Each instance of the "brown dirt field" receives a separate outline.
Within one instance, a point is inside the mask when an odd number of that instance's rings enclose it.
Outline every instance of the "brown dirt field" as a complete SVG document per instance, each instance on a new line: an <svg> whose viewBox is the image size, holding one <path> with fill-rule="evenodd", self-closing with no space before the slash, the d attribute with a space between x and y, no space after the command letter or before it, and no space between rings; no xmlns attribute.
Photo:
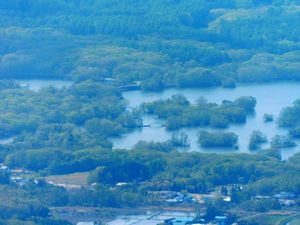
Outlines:
<svg viewBox="0 0 300 225"><path fill-rule="evenodd" d="M49 176L44 178L49 182L52 181L53 183L58 184L76 185L82 185L84 186L88 184L87 181L88 173L86 172L84 173L76 173L65 175Z"/></svg>

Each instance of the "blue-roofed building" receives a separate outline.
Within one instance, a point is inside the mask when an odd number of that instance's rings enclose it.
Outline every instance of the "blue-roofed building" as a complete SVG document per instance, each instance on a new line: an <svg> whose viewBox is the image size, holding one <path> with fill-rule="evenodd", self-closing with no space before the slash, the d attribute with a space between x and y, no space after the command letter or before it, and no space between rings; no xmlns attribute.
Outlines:
<svg viewBox="0 0 300 225"><path fill-rule="evenodd" d="M188 223L193 221L193 218L189 217L184 217L182 218L174 218L166 220L165 219L165 224L172 225L184 225L189 224L191 223Z"/></svg>

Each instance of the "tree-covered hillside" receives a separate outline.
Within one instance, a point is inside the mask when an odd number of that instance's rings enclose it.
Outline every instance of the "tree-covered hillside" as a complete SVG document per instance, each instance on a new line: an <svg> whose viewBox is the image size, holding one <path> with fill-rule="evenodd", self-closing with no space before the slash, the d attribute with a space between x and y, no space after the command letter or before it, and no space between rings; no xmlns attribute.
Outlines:
<svg viewBox="0 0 300 225"><path fill-rule="evenodd" d="M270 141L271 149L257 152L257 154L209 154L183 151L176 148L190 146L188 136L184 133L174 133L170 139L164 142L137 141L131 150L113 148L112 139L151 125L143 124L142 118L147 114L158 117L166 128L174 132L182 128L203 128L224 129L231 126L246 123L248 118L255 116L256 99L249 94L217 103L206 101L203 97L193 104L181 95L142 104L139 108L131 108L121 92L127 87L137 86L145 91L156 91L171 87L186 88L196 88L222 86L232 88L243 83L282 81L300 81L300 0L0 0L0 142L0 210L0 225L70 225L54 215L56 207L139 207L174 206L156 195L161 192L174 193L184 196L210 194L222 190L217 199L201 202L189 202L181 207L202 207L206 213L225 215L233 212L237 218L253 218L254 214L270 210L299 211L300 203L300 153L296 154L288 160L282 160L279 148L295 146L293 138L300 138L300 101L295 101L292 106L284 108L278 118L273 118L273 114L264 114L265 123L276 119L280 127L289 129L288 136L276 135ZM237 149L238 134L224 131L218 132L203 131L198 134L199 145L213 148L221 146ZM48 79L71 80L72 86L63 88L45 87L35 92L28 88L24 79ZM249 138L249 149L255 150L268 141L264 133L254 129ZM50 182L48 177L71 177L85 177L85 181L67 189L67 183ZM293 199L279 199L275 196L283 192L294 195ZM287 206L278 200L293 200L293 205ZM232 199L228 202L220 200L220 196ZM209 211L213 207L219 210Z"/></svg>
<svg viewBox="0 0 300 225"><path fill-rule="evenodd" d="M263 0L235 0L219 1L191 0L187 1L175 0L126 0L122 1L110 0L54 0L8 0L0 2L0 60L0 76L7 78L37 77L42 78L61 78L79 80L91 79L100 80L106 77L115 77L126 83L134 81L142 81L142 87L146 90L155 90L174 85L181 87L192 86L214 86L218 85L231 86L236 82L244 82L282 80L299 80L300 32L299 20L300 16L299 1L295 0ZM205 82L203 77L211 77L215 82Z"/></svg>

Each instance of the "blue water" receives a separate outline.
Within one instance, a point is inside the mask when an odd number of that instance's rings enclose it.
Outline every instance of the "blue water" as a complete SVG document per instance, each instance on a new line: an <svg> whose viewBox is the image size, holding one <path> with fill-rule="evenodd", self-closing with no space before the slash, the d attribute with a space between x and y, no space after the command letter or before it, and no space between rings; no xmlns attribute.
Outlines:
<svg viewBox="0 0 300 225"><path fill-rule="evenodd" d="M204 97L210 102L221 103L224 99L233 100L242 96L253 96L257 99L256 114L248 117L246 124L238 125L232 125L225 131L231 131L239 135L239 150L231 150L219 148L211 149L207 149L200 147L197 143L197 136L200 130L214 130L210 128L185 128L176 132L184 132L188 135L191 142L191 146L187 151L214 152L225 153L240 152L251 153L248 149L249 136L253 130L259 130L266 134L270 140L275 134L285 135L289 132L285 129L282 129L277 126L276 121L271 123L265 123L262 116L266 113L272 113L277 120L279 114L283 107L290 106L296 99L300 98L300 83L273 83L269 84L243 85L233 89L218 88L200 89L170 89L157 93L147 93L139 91L125 92L124 97L128 102L131 107L135 107L144 102L149 102L161 99L166 99L176 94L183 94L191 103L196 102L199 97ZM151 141L165 141L169 139L173 132L168 131L164 128L158 127L146 128L139 129L120 138L113 138L114 148L124 148L129 149L140 140ZM299 144L294 148L286 149L282 150L282 154L283 158L287 158L294 154L300 150L300 141L295 141ZM160 121L151 116L144 116L144 124L160 123ZM266 144L265 148L270 147Z"/></svg>

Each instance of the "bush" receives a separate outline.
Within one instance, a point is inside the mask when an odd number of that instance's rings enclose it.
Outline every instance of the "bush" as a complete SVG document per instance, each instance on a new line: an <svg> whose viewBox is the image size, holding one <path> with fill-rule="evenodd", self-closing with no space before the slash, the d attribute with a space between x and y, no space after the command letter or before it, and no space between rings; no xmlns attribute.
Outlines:
<svg viewBox="0 0 300 225"><path fill-rule="evenodd" d="M256 130L252 132L250 136L249 147L250 150L256 150L260 148L260 144L268 142L266 135L261 132L261 131Z"/></svg>
<svg viewBox="0 0 300 225"><path fill-rule="evenodd" d="M297 145L290 137L282 135L277 135L273 137L270 143L272 148L278 149L282 148L286 148L295 147Z"/></svg>
<svg viewBox="0 0 300 225"><path fill-rule="evenodd" d="M235 134L231 132L209 132L204 131L200 132L198 139L199 144L204 147L236 147L237 145L238 140L238 136Z"/></svg>

